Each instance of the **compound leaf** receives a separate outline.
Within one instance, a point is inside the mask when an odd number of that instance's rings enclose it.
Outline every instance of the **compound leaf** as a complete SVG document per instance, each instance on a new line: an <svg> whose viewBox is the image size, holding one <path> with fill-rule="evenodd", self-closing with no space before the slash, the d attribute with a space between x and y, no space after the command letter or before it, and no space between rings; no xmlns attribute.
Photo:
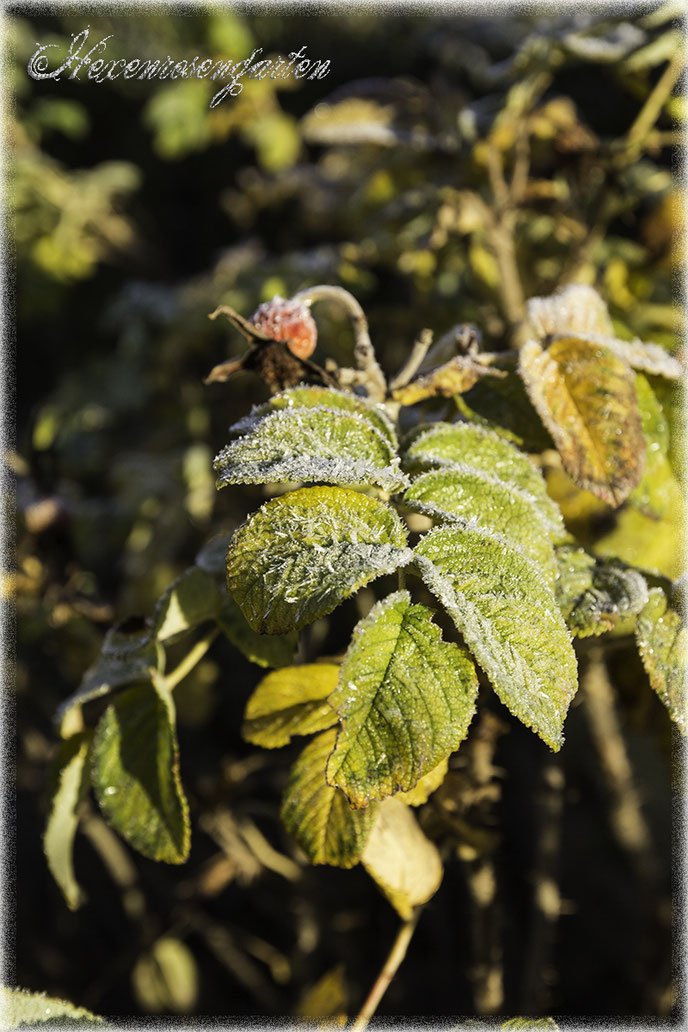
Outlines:
<svg viewBox="0 0 688 1032"><path fill-rule="evenodd" d="M338 712L341 724L335 748L327 764L327 781L343 790L353 806L361 807L398 791L409 791L456 748L465 737L474 712L478 686L474 665L466 652L457 645L442 641L440 629L432 621L433 611L422 605L412 605L409 592L400 590L377 604L357 626L341 668L338 684L329 701Z"/></svg>
<svg viewBox="0 0 688 1032"><path fill-rule="evenodd" d="M83 900L83 894L76 880L73 865L73 845L78 823L77 810L86 793L88 786L88 767L87 762L92 736L91 731L73 736L59 745L55 760L54 769L57 782L43 839L43 846L48 866L70 909L75 911Z"/></svg>
<svg viewBox="0 0 688 1032"><path fill-rule="evenodd" d="M528 341L519 353L519 368L532 402L553 438L565 469L577 484L613 506L619 506L641 479L643 470L645 447L635 389L635 378L629 366L606 346L575 337L556 339L546 350L534 341Z"/></svg>
<svg viewBox="0 0 688 1032"><path fill-rule="evenodd" d="M327 700L336 687L340 669L338 664L324 662L288 667L272 672L262 679L249 699L245 711L241 734L247 742L269 748L280 747L287 744L293 735L304 735L327 729L337 722L337 714Z"/></svg>
<svg viewBox="0 0 688 1032"><path fill-rule="evenodd" d="M620 619L639 613L648 600L647 584L641 574L622 563L612 560L596 559L581 548L569 544L557 548L557 578L555 586L555 596L569 628L576 637L584 637L601 634L612 629Z"/></svg>
<svg viewBox="0 0 688 1032"><path fill-rule="evenodd" d="M291 664L298 641L298 634L294 632L270 635L260 634L250 627L239 607L233 598L227 594L218 618L218 625L228 639L248 660L262 667L281 668Z"/></svg>
<svg viewBox="0 0 688 1032"><path fill-rule="evenodd" d="M310 487L294 491L266 503L239 528L232 539L227 558L227 585L253 630L271 634L297 629L330 612L344 599L376 577L392 572L412 561L412 553L406 546L406 533L399 517L389 505L351 490L337 487Z"/></svg>
<svg viewBox="0 0 688 1032"><path fill-rule="evenodd" d="M216 619L224 598L217 581L210 573L196 565L188 569L170 585L158 602L154 617L154 633L159 641L169 641L204 622Z"/></svg>
<svg viewBox="0 0 688 1032"><path fill-rule="evenodd" d="M258 406L254 406L250 414L232 426L230 430L241 432L252 429L261 418L272 411L287 409L321 407L353 413L363 417L386 439L395 451L398 444L394 426L383 407L354 394L327 387L300 385L273 396L268 402Z"/></svg>
<svg viewBox="0 0 688 1032"><path fill-rule="evenodd" d="M268 413L245 435L227 445L214 460L214 467L219 471L218 488L233 483L321 482L362 485L375 485L393 492L409 483L399 469L399 461L390 443L364 416L335 409L317 408L289 408Z"/></svg>
<svg viewBox="0 0 688 1032"><path fill-rule="evenodd" d="M139 852L152 859L177 864L186 861L190 846L188 807L180 782L174 708L170 692L151 683L128 689L116 697L106 710L97 726L93 745L91 779L99 805L111 825Z"/></svg>
<svg viewBox="0 0 688 1032"><path fill-rule="evenodd" d="M411 810L397 798L389 798L379 804L376 820L370 833L361 858L364 867L402 918L406 921L411 917L414 907L428 901L438 889L443 877L443 868L439 853L433 843L425 836Z"/></svg>
<svg viewBox="0 0 688 1032"><path fill-rule="evenodd" d="M452 467L457 465L486 473L507 485L518 489L536 504L553 539L560 540L565 536L562 519L557 506L548 496L544 479L530 460L508 441L495 432L472 423L437 423L420 431L407 449L405 460L410 469L426 466Z"/></svg>
<svg viewBox="0 0 688 1032"><path fill-rule="evenodd" d="M688 646L688 629L680 614L670 606L662 588L652 588L649 593L649 599L638 618L636 628L636 637L641 658L652 687L668 710L671 718L685 736L688 731L688 671L686 661Z"/></svg>
<svg viewBox="0 0 688 1032"><path fill-rule="evenodd" d="M458 466L426 472L417 477L404 495L404 501L410 508L443 522L453 522L465 525L478 525L502 534L511 546L516 548L538 565L553 581L555 570L554 551L541 510L532 497L485 472Z"/></svg>
<svg viewBox="0 0 688 1032"><path fill-rule="evenodd" d="M429 532L416 547L416 562L428 587L444 605L477 661L488 675L499 698L516 717L532 729L554 750L558 750L563 742L562 728L569 705L577 687L577 667L570 637L552 592L530 562L516 551L505 546L504 541L483 531L444 526Z"/></svg>
<svg viewBox="0 0 688 1032"><path fill-rule="evenodd" d="M320 734L305 747L291 770L281 809L281 817L286 828L313 864L326 864L349 869L358 863L376 814L376 805L372 804L365 809L353 810L342 791L327 784L325 777L326 762L335 745L336 730L332 728Z"/></svg>

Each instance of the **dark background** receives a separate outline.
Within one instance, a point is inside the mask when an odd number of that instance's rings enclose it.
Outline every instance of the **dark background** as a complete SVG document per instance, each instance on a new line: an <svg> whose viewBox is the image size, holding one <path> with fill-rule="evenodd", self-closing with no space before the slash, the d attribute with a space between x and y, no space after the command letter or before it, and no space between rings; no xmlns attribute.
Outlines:
<svg viewBox="0 0 688 1032"><path fill-rule="evenodd" d="M656 126L661 137L632 164L609 171L609 155L637 116L670 55L629 64L629 57L677 26L643 20L650 8L580 19L549 13L381 15L207 14L198 9L151 16L51 13L17 11L11 21L13 269L16 303L16 434L6 460L16 477L17 742L15 982L114 1016L176 1011L163 975L157 1003L136 985L152 984L150 950L163 934L184 945L169 980L190 978L189 1011L198 1015L293 1014L310 985L342 964L350 1014L356 1012L395 935L398 919L362 869L307 868L293 881L232 846L220 849L208 821L249 819L281 854L296 855L276 815L295 748L267 753L245 745L239 734L243 705L261 673L223 641L177 692L182 775L192 810L193 847L185 868L153 864L106 839L93 809L90 835L77 835L74 865L90 900L75 914L67 909L46 868L41 849L55 708L77 685L111 622L133 613L150 614L159 595L215 532L231 530L264 496L260 487L215 492L211 463L233 421L267 393L255 377L204 388L202 378L216 362L241 352L241 338L206 315L223 302L249 316L261 300L318 282L339 283L360 298L384 368L397 370L420 327L441 333L458 320L476 321L494 347L504 344L507 326L490 250L480 226L471 230L441 213L461 189L490 195L480 145L497 123L521 118L518 83L540 90L535 106L566 97L571 118L550 118L533 144L531 178L561 186L524 204L517 246L526 296L553 291L578 257L607 301L618 333L677 346L681 314L673 300L679 203L671 169L678 143L672 107L665 105ZM581 1016L671 1015L672 794L676 789L670 725L631 648L620 643L608 661L622 737L651 839L649 868L614 831L615 799L582 702L574 702L558 760L488 694L483 705L502 723L495 756L501 792L486 820L498 832L496 933L504 948L504 1012ZM35 82L25 72L37 41L62 43L88 23L91 43L112 32L107 57L246 56L255 45L284 54L306 42L309 56L331 59L332 74L320 81L250 82L211 113L207 102L218 86L191 81ZM467 880L470 864L445 835L446 869L443 885L423 916L401 974L385 995L380 1015L474 1015L474 938ZM539 947L534 888L543 823L542 778L553 761L565 776L555 876L566 907ZM326 146L305 132L302 120L318 103L361 79L372 80L356 91L371 107L340 114L342 146ZM678 571L676 524L632 527L618 553L628 558L654 541L649 566L671 577ZM349 359L351 342L346 323L328 310L317 313L321 339L315 358ZM343 648L358 614L353 600L317 629L321 652ZM596 541L615 531L608 518L584 505L569 518ZM391 147L368 142L366 123L391 125L397 138ZM599 41L594 55L565 41L574 29ZM435 141L426 147L408 138L419 127ZM527 974L539 948L535 980Z"/></svg>

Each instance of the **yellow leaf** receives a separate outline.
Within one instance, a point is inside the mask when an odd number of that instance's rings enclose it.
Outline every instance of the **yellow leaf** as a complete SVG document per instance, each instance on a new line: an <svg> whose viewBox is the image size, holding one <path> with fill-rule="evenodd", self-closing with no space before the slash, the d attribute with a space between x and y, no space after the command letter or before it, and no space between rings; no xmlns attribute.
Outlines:
<svg viewBox="0 0 688 1032"><path fill-rule="evenodd" d="M460 355L428 373L419 376L409 384L392 392L392 399L405 407L431 397L449 397L469 391L481 378L488 376L499 377L504 375L501 371L493 370L475 361L472 357Z"/></svg>
<svg viewBox="0 0 688 1032"><path fill-rule="evenodd" d="M547 350L531 339L519 352L519 367L530 398L557 446L565 469L578 485L615 507L619 506L641 479L644 467L645 445L635 390L635 379L629 366L608 347L575 337L558 338Z"/></svg>
<svg viewBox="0 0 688 1032"><path fill-rule="evenodd" d="M336 723L338 716L327 700L336 687L339 674L339 665L331 663L314 663L288 667L272 672L262 679L247 703L242 731L245 740L254 744L270 748L286 745L293 735L303 735L327 729Z"/></svg>
<svg viewBox="0 0 688 1032"><path fill-rule="evenodd" d="M414 907L428 901L438 889L443 877L443 867L438 851L432 842L425 836L410 809L396 798L388 798L379 804L377 818L370 833L361 858L364 867L402 918L407 920L411 917Z"/></svg>
<svg viewBox="0 0 688 1032"><path fill-rule="evenodd" d="M419 806L424 804L432 793L441 785L445 778L448 770L448 758L446 758L420 779L410 791L397 794L395 798L409 806Z"/></svg>

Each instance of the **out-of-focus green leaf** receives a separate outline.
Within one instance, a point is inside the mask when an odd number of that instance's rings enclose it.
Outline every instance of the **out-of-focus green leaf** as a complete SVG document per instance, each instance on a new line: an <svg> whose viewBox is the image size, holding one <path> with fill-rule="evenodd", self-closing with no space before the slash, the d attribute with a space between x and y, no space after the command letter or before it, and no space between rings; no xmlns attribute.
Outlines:
<svg viewBox="0 0 688 1032"><path fill-rule="evenodd" d="M248 660L262 667L282 668L287 666L292 662L294 653L298 643L298 632L265 635L256 632L247 622L237 603L231 596L227 596L218 617L218 625L229 640Z"/></svg>
<svg viewBox="0 0 688 1032"><path fill-rule="evenodd" d="M646 603L648 596L646 583L641 574L617 561L596 559L581 548L571 545L564 545L557 548L557 578L555 588L555 596L569 628L577 638L601 634L612 629L619 620L638 613Z"/></svg>
<svg viewBox="0 0 688 1032"><path fill-rule="evenodd" d="M174 639L204 622L215 619L219 612L223 599L218 583L214 577L197 565L185 571L168 589L161 598L156 608L154 620L154 634L159 641L168 641Z"/></svg>
<svg viewBox="0 0 688 1032"><path fill-rule="evenodd" d="M340 669L338 664L322 662L288 667L272 672L262 679L249 699L245 710L242 735L246 741L269 748L279 747L288 744L293 735L305 735L324 730L337 723L337 713L327 700L336 687Z"/></svg>
<svg viewBox="0 0 688 1032"><path fill-rule="evenodd" d="M87 760L93 732L85 732L73 736L59 745L54 764L57 782L43 839L43 846L48 866L70 909L75 910L83 901L83 894L76 880L73 865L73 845L78 823L77 810L87 791L89 783L89 769Z"/></svg>
<svg viewBox="0 0 688 1032"><path fill-rule="evenodd" d="M643 469L645 448L635 390L634 377L629 366L608 348L579 338L557 339L547 350L531 339L519 352L519 368L532 402L552 436L566 470L579 486L590 491L612 506L619 506L641 479Z"/></svg>
<svg viewBox="0 0 688 1032"><path fill-rule="evenodd" d="M98 803L110 824L138 851L151 859L177 864L186 861L190 846L190 828L187 803L181 785L174 709L171 694L158 686L147 684L128 689L116 697L106 710L97 726L93 744L91 778Z"/></svg>
<svg viewBox="0 0 688 1032"><path fill-rule="evenodd" d="M325 774L327 760L335 745L336 728L321 733L306 746L292 768L281 808L281 816L287 830L305 853L311 863L349 868L358 863L378 808L374 803L363 809L353 810L342 791L327 784Z"/></svg>
<svg viewBox="0 0 688 1032"><path fill-rule="evenodd" d="M338 684L329 701L339 714L340 726L335 749L327 764L327 781L343 790L354 807L366 806L371 799L380 799L399 791L409 791L455 749L465 737L475 709L478 686L474 665L464 649L442 640L440 629L432 621L433 611L421 605L412 605L409 592L400 590L378 603L357 626L342 665Z"/></svg>
<svg viewBox="0 0 688 1032"><path fill-rule="evenodd" d="M405 504L417 511L443 522L455 522L464 525L476 525L504 536L509 545L516 548L529 558L553 581L555 569L553 546L541 510L532 497L484 472L464 467L446 468L425 472L415 479L404 495Z"/></svg>
<svg viewBox="0 0 688 1032"><path fill-rule="evenodd" d="M131 977L135 995L145 1010L153 1013L168 1012L184 1014L192 1010L197 1000L199 984L199 975L194 955L181 940L167 935L156 941L153 946L139 957L133 969Z"/></svg>
<svg viewBox="0 0 688 1032"><path fill-rule="evenodd" d="M411 469L426 466L459 466L487 473L508 486L518 489L537 506L554 540L561 539L565 534L560 513L555 503L548 497L544 480L540 473L529 459L509 442L496 433L483 427L467 423L436 423L420 431L406 451L405 464Z"/></svg>
<svg viewBox="0 0 688 1032"><path fill-rule="evenodd" d="M636 374L636 391L646 446L646 456L644 472L641 481L629 496L628 502L647 516L661 518L673 510L680 509L683 500L681 486L675 477L667 455L670 445L669 427L662 408L644 375Z"/></svg>
<svg viewBox="0 0 688 1032"><path fill-rule="evenodd" d="M681 29L670 29L660 35L650 43L634 52L624 59L622 66L625 70L634 72L643 69L651 68L672 58L683 44L684 38Z"/></svg>
<svg viewBox="0 0 688 1032"><path fill-rule="evenodd" d="M688 734L688 666L686 659L688 652L688 629L679 612L670 606L662 588L652 588L649 594L649 600L639 616L636 627L636 637L641 658L652 686L683 735Z"/></svg>
<svg viewBox="0 0 688 1032"><path fill-rule="evenodd" d="M160 670L164 657L162 647L152 640L148 631L129 633L116 627L107 632L100 654L94 665L87 670L77 691L60 705L56 717L62 738L81 730L83 725L82 708L84 704L125 685L149 679L154 671Z"/></svg>
<svg viewBox="0 0 688 1032"><path fill-rule="evenodd" d="M25 1025L33 1026L48 1023L67 1028L78 1025L83 1027L102 1026L103 1019L84 1008L78 1007L66 1001L37 993L32 993L22 989L12 989L2 986L0 990L0 1002L7 1029L13 1030Z"/></svg>
<svg viewBox="0 0 688 1032"><path fill-rule="evenodd" d="M301 385L287 390L272 397L268 402L254 407L249 415L235 424L231 429L242 432L252 429L262 417L274 410L319 407L352 413L363 417L386 438L395 451L397 447L397 438L393 424L382 405L374 404L354 394L325 387Z"/></svg>
<svg viewBox="0 0 688 1032"><path fill-rule="evenodd" d="M219 471L218 488L232 483L321 482L362 485L374 484L389 491L397 491L408 482L399 469L399 461L388 442L365 418L355 413L319 408L291 408L266 415L245 435L225 446L214 461L214 468Z"/></svg>
<svg viewBox="0 0 688 1032"><path fill-rule="evenodd" d="M438 889L443 877L443 869L440 856L434 844L425 836L411 810L397 798L389 798L379 804L376 818L361 857L364 867L402 918L406 920L410 918L415 907L428 901Z"/></svg>
<svg viewBox="0 0 688 1032"><path fill-rule="evenodd" d="M338 487L314 487L300 489L266 503L241 526L232 539L227 559L227 581L229 589L253 630L271 634L297 629L330 612L344 599L376 577L392 572L411 561L412 553L406 546L406 534L398 515L390 506L351 490Z"/></svg>
<svg viewBox="0 0 688 1032"><path fill-rule="evenodd" d="M620 512L612 529L593 541L594 552L600 556L617 558L632 566L675 579L682 573L682 545L684 502L681 497L681 504L659 520L645 514L630 506L625 506Z"/></svg>
<svg viewBox="0 0 688 1032"><path fill-rule="evenodd" d="M429 532L416 547L416 561L427 586L444 605L477 661L488 675L498 696L516 717L532 729L555 751L561 748L563 723L570 703L577 689L577 666L569 635L552 592L528 559L484 531L446 526Z"/></svg>
<svg viewBox="0 0 688 1032"><path fill-rule="evenodd" d="M345 978L345 968L343 964L339 964L330 970L303 994L298 1004L297 1013L299 1017L307 1019L330 1018L339 1027L344 1027L346 1023L346 1013L348 997Z"/></svg>

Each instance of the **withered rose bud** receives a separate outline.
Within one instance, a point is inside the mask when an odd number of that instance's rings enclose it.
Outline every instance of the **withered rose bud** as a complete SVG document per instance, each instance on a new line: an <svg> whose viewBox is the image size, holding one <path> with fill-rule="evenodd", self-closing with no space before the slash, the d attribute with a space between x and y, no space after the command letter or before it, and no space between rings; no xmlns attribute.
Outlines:
<svg viewBox="0 0 688 1032"><path fill-rule="evenodd" d="M306 359L311 356L316 346L317 338L316 325L306 305L296 300L287 300L277 296L260 305L249 321L263 332L276 340L287 341L290 351L299 358Z"/></svg>

